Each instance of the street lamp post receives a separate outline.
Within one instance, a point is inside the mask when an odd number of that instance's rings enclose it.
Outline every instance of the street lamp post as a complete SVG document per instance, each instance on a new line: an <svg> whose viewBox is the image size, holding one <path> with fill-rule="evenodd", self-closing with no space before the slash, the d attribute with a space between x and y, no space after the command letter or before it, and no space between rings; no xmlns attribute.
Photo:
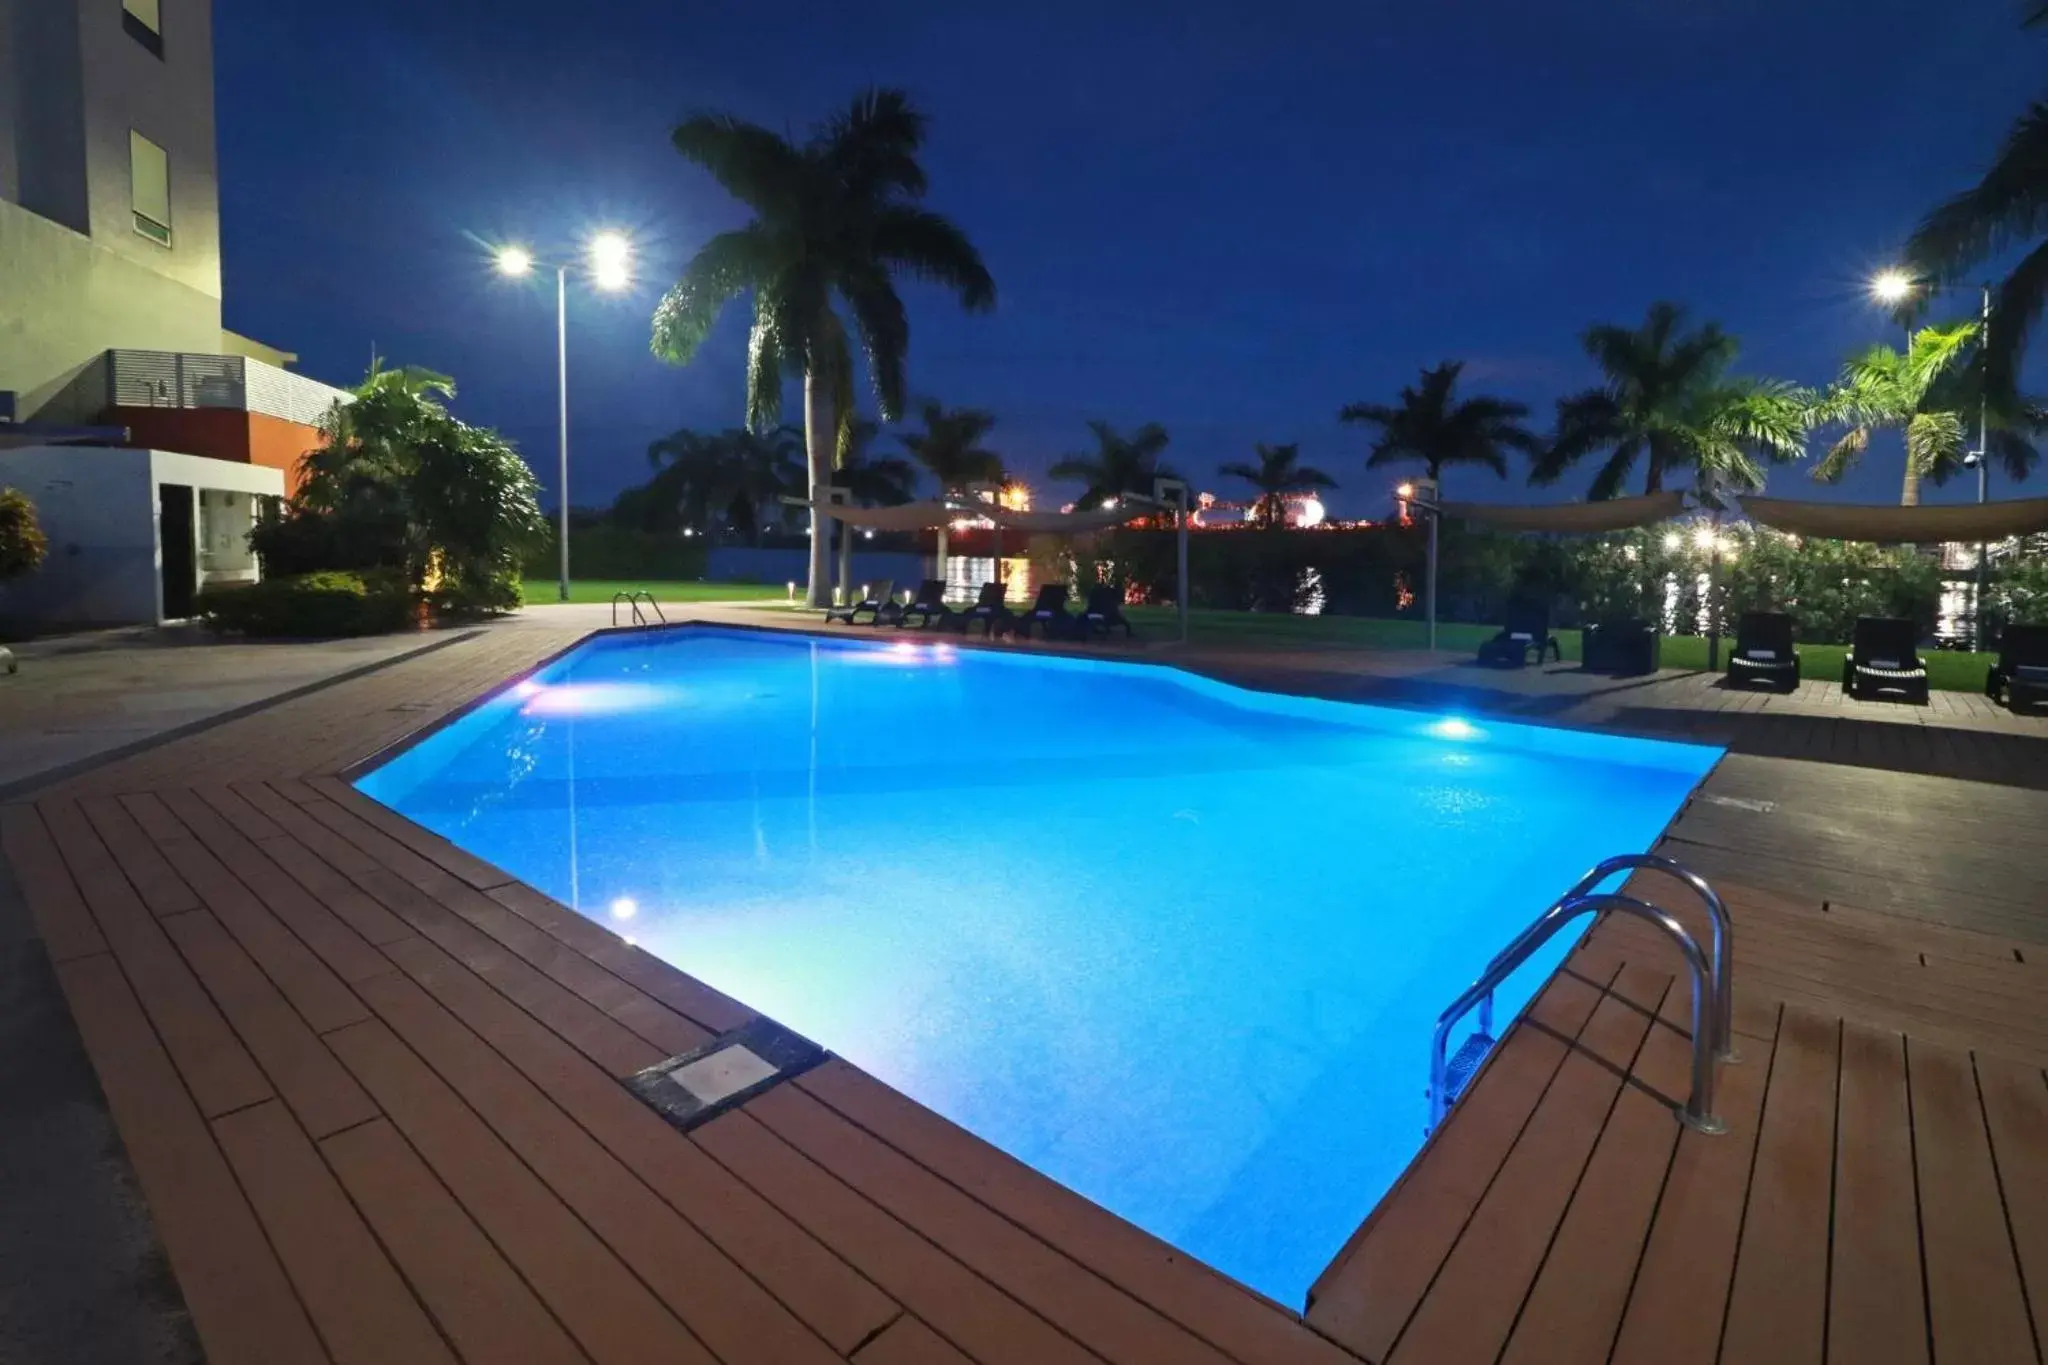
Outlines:
<svg viewBox="0 0 2048 1365"><path fill-rule="evenodd" d="M570 597L570 505L568 488L569 450L566 301L569 264L566 260L556 263L557 291L559 565L558 599L566 603ZM632 245L622 234L606 231L592 237L586 247L588 269L592 284L602 292L617 292L631 286ZM496 266L500 273L514 278L531 275L537 262L531 252L520 246L505 246L496 251Z"/></svg>

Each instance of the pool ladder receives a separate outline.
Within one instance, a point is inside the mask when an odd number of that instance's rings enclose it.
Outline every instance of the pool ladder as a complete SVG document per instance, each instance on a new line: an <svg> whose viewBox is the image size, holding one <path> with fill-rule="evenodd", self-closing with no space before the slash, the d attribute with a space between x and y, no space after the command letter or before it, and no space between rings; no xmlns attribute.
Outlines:
<svg viewBox="0 0 2048 1365"><path fill-rule="evenodd" d="M1738 1061L1732 1029L1732 931L1725 903L1705 880L1675 860L1657 854L1626 854L1603 860L1515 938L1440 1016L1433 1035L1430 1076L1428 1132L1440 1126L1454 1100L1448 1044L1453 1025L1476 1008L1479 1012L1478 1031L1460 1053L1467 1079L1484 1051L1467 1056L1471 1041L1491 1045L1494 996L1497 986L1567 924L1585 915L1611 911L1641 918L1671 939L1683 958L1691 980L1692 1090L1678 1117L1686 1127L1709 1135L1725 1131L1725 1123L1714 1113L1715 1064ZM1594 890L1615 873L1637 870L1660 871L1694 892L1705 905L1712 927L1711 956L1670 912L1636 897Z"/></svg>
<svg viewBox="0 0 2048 1365"><path fill-rule="evenodd" d="M645 626L651 623L641 610L640 601L644 599L656 622L665 624L665 617L651 592L644 590L614 592L612 599L612 627L619 627L619 608L623 604L630 608L632 626Z"/></svg>

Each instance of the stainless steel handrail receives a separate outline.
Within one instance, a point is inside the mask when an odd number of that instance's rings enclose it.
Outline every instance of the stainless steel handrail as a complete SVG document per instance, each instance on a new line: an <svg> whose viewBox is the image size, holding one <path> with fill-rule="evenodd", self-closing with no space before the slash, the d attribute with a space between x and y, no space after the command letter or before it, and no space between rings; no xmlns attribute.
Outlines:
<svg viewBox="0 0 2048 1365"><path fill-rule="evenodd" d="M1720 896L1705 879L1672 858L1652 853L1614 855L1598 864L1563 896L1566 901L1591 892L1615 872L1640 869L1660 871L1694 891L1706 906L1712 927L1711 961L1713 969L1717 1059L1725 1063L1739 1060L1732 1023L1733 999L1732 975L1733 933L1729 913Z"/></svg>
<svg viewBox="0 0 2048 1365"><path fill-rule="evenodd" d="M645 590L625 591L614 592L611 602L613 628L618 627L618 608L622 601L629 607L633 625L643 626L649 624L639 605L640 599L645 598L657 621L665 625L665 616L651 592Z"/></svg>
<svg viewBox="0 0 2048 1365"><path fill-rule="evenodd" d="M1639 869L1661 871L1696 892L1706 907L1713 930L1711 950L1714 993L1715 1054L1722 1063L1739 1061L1732 1024L1733 931L1726 905L1707 881L1672 858L1650 853L1617 855L1601 861L1560 898L1546 914L1591 891L1616 872ZM1490 997L1481 1004L1479 1031L1492 1036L1493 1003Z"/></svg>
<svg viewBox="0 0 2048 1365"><path fill-rule="evenodd" d="M1440 1016L1433 1037L1429 1092L1431 1132L1440 1125L1450 1106L1447 1083L1449 1033L1456 1022L1476 1006L1488 1003L1499 983L1568 923L1581 916L1610 910L1639 917L1671 938L1685 961L1692 983L1691 1020L1692 1049L1691 1092L1679 1115L1681 1123L1706 1135L1725 1132L1725 1124L1714 1114L1715 1058L1713 981L1709 964L1698 943L1668 911L1616 892L1580 895L1552 907L1528 926Z"/></svg>

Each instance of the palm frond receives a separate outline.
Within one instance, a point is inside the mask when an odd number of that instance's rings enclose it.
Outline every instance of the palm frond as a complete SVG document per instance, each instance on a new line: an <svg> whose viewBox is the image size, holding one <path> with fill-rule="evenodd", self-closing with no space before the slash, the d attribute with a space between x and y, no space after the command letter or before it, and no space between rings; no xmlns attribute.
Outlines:
<svg viewBox="0 0 2048 1365"><path fill-rule="evenodd" d="M707 170L729 194L765 216L786 211L799 200L804 176L802 153L779 134L759 125L723 113L707 112L689 116L671 132L672 143L683 156Z"/></svg>
<svg viewBox="0 0 2048 1365"><path fill-rule="evenodd" d="M871 89L856 96L847 110L825 123L812 140L811 149L852 200L880 201L894 191L917 199L926 193L927 181L917 154L924 140L927 123L905 92L895 89Z"/></svg>
<svg viewBox="0 0 2048 1365"><path fill-rule="evenodd" d="M2048 102L2037 101L2021 116L1978 184L1952 197L1928 215L1909 238L1905 251L1906 267L1916 275L1944 283L1954 283L1973 267L2019 243L2039 236L2048 225Z"/></svg>
<svg viewBox="0 0 2048 1365"><path fill-rule="evenodd" d="M2035 248L2015 266L1994 294L1993 324L1984 347L1984 383L1995 404L2005 401L2018 392L2017 371L2032 330L2048 300L2048 243Z"/></svg>
<svg viewBox="0 0 2048 1365"><path fill-rule="evenodd" d="M653 319L652 350L658 357L679 365L691 361L726 305L740 293L760 285L774 274L778 263L766 233L757 225L720 234L712 239L694 257L677 284L669 290L658 305Z"/></svg>
<svg viewBox="0 0 2048 1365"><path fill-rule="evenodd" d="M1870 427L1860 425L1851 428L1835 441L1815 466L1811 477L1823 483L1838 483L1867 450L1871 435Z"/></svg>
<svg viewBox="0 0 2048 1365"><path fill-rule="evenodd" d="M1640 440L1628 440L1617 445L1595 478L1587 494L1588 501L1610 500L1621 492L1646 443Z"/></svg>
<svg viewBox="0 0 2048 1365"><path fill-rule="evenodd" d="M1909 468L1922 477L1942 483L1960 468L1965 441L1961 415L1952 411L1916 414L1906 425L1905 440Z"/></svg>
<svg viewBox="0 0 2048 1365"><path fill-rule="evenodd" d="M1236 478L1263 487L1263 472L1261 468L1244 462L1231 462L1218 466L1218 473L1225 477Z"/></svg>
<svg viewBox="0 0 2048 1365"><path fill-rule="evenodd" d="M996 302L996 286L977 249L958 226L940 214L912 206L891 206L875 216L872 243L876 257L922 280L951 290L969 312L992 311Z"/></svg>
<svg viewBox="0 0 2048 1365"><path fill-rule="evenodd" d="M842 276L841 292L851 308L883 421L898 421L905 403L905 366L911 332L904 304L884 271L859 269Z"/></svg>

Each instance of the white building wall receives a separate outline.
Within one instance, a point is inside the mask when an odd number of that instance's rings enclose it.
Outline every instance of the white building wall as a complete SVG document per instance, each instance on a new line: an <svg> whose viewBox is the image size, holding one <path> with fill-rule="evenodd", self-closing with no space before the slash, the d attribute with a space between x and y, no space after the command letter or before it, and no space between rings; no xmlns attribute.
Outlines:
<svg viewBox="0 0 2048 1365"><path fill-rule="evenodd" d="M282 497L284 476L277 470L174 453L106 447L41 447L0 451L0 486L19 488L33 502L50 545L48 558L36 573L0 586L0 620L44 627L153 624L162 620L159 486L173 484L252 497ZM203 534L203 519L195 514L195 540Z"/></svg>

